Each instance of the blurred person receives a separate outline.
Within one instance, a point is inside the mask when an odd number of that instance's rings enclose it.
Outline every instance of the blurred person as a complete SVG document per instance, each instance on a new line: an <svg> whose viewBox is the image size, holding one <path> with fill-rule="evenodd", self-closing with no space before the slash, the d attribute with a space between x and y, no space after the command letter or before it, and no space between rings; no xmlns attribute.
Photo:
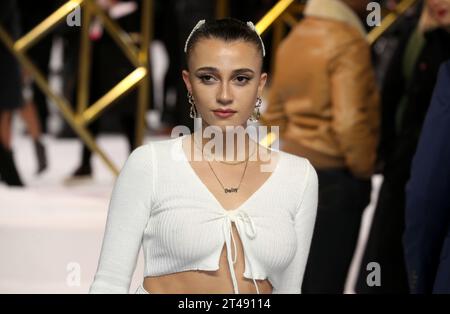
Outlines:
<svg viewBox="0 0 450 314"><path fill-rule="evenodd" d="M125 56L112 38L103 27L99 20L94 20L90 27L91 53L92 61L90 71L89 104L93 104L113 87L134 70L133 66ZM98 118L90 123L88 128L95 138L100 132L102 126L101 122L106 120L110 124L117 123L124 132L128 143L128 148L130 152L135 148L135 119L137 107L137 90L133 89L114 102L114 104ZM107 11L111 18L115 20L124 31L128 32L139 32L140 26L140 9L137 2L133 1L125 1L108 0L104 1L99 1L100 6ZM80 163L74 171L71 176L65 179L65 184L71 185L81 183L87 180L91 180L93 175L92 162L92 152L83 141Z"/></svg>
<svg viewBox="0 0 450 314"><path fill-rule="evenodd" d="M23 107L23 101L21 91L21 83L20 68L18 63L14 57L1 41L0 44L0 176L2 181L11 186L24 186L16 166L12 149L12 117L14 112ZM19 38L20 31L18 11L14 0L0 1L0 23L5 30L15 39Z"/></svg>
<svg viewBox="0 0 450 314"><path fill-rule="evenodd" d="M19 112L32 138L37 161L37 169L36 174L42 173L47 167L46 149L42 141L42 133L39 119L33 102L28 99L24 99L22 93L22 84L29 85L30 77L24 70L21 74L20 67L13 55L2 45L2 72L3 78L1 87L5 95L1 98L3 102L10 102L15 110L3 110L1 116L1 139L2 146L1 150L4 161L4 165L2 165L4 180L14 185L23 185L17 170L13 162L11 147L12 131L12 122L14 111ZM21 24L23 18L20 14L17 5L20 1L12 1L5 5L5 14L4 19L6 27L14 39L18 39L20 35L24 33L24 29ZM23 92L29 91L26 87ZM6 17L9 13L11 17ZM19 79L16 78L19 74Z"/></svg>
<svg viewBox="0 0 450 314"><path fill-rule="evenodd" d="M30 76L25 72L27 71L22 71L22 80L24 84L23 88L24 96L24 105L19 111L22 119L25 123L27 130L31 137L33 141L34 150L36 155L37 167L36 174L38 175L47 169L48 165L47 158L47 153L46 148L43 143L42 136L43 134L39 118L34 101L30 94L32 93L30 83Z"/></svg>
<svg viewBox="0 0 450 314"><path fill-rule="evenodd" d="M363 211L370 202L371 182L375 162L379 128L379 94L371 62L370 46L366 40L366 30L360 19L367 13L366 8L368 1L310 0L306 5L304 12L305 17L293 28L276 53L275 73L269 93L267 109L262 116L262 124L280 126L281 150L309 159L317 171L319 180L319 203L316 224L303 285L303 293L343 293L345 283L356 245Z"/></svg>
<svg viewBox="0 0 450 314"><path fill-rule="evenodd" d="M420 17L423 5L423 0L418 0L401 15L396 18L395 23L385 30L381 36L373 43L372 48L375 69L377 82L381 89L381 93L383 88L389 88L385 82L390 80L386 75L386 73L389 68L391 60L397 53L403 49L405 34L410 34L417 24ZM383 158L383 151L380 150L384 147L383 140L390 140L382 135L385 130L383 126L385 121L383 114L386 108L383 108L382 112L380 141L378 153L377 167L376 171L380 172L382 166L381 162ZM386 3L390 11L395 10L396 0L388 1ZM389 83L394 85L396 84L392 79Z"/></svg>
<svg viewBox="0 0 450 314"><path fill-rule="evenodd" d="M307 159L261 145L245 134L245 144L241 145L228 141L229 135L247 128L247 122L257 120L260 100L267 77L262 66L265 53L264 45L253 24L229 18L218 20L199 21L187 38L184 49L187 66L182 75L188 94L190 118L201 120L201 126L194 132L166 140L153 141L138 148L130 155L117 179L111 198L103 242L97 270L89 293L128 293L139 250L142 245L145 261L144 278L135 293L146 294L289 293L299 295L315 222L318 185L316 172ZM217 131L214 139L225 146L206 154L209 137L205 132L212 127ZM232 158L224 158L224 153L229 151L230 145L233 150ZM200 158L191 157L199 152ZM264 171L261 166L271 166Z"/></svg>
<svg viewBox="0 0 450 314"><path fill-rule="evenodd" d="M450 293L450 139L450 60L441 66L430 106L428 110L413 160L411 173L406 191L405 228L403 239L404 251L411 293Z"/></svg>
<svg viewBox="0 0 450 314"><path fill-rule="evenodd" d="M62 0L42 0L38 1L18 0L17 4L20 14L21 33L24 35L43 21L61 5L66 1ZM50 33L41 38L27 50L27 54L34 64L41 72L46 79L49 74L49 67L50 55L53 42L53 33ZM33 80L30 81L32 94L32 106L34 106L39 119L41 133L48 133L48 121L49 113L46 95L41 90Z"/></svg>
<svg viewBox="0 0 450 314"><path fill-rule="evenodd" d="M419 21L400 40L399 47L392 59L386 73L382 88L382 101L383 115L381 151L383 181L379 194L378 199L355 290L358 293L410 293L404 257L404 251L402 240L405 224L405 187L410 175L411 165L436 81L440 64L450 58L450 0L430 0L424 2ZM369 286L366 281L368 273L365 266L371 262L376 262L380 265L382 277L380 286Z"/></svg>
<svg viewBox="0 0 450 314"><path fill-rule="evenodd" d="M25 95L23 109L19 112L27 127L28 131L33 140L33 144L37 162L37 169L36 174L40 174L47 169L48 164L47 157L47 152L42 140L42 135L48 132L48 121L49 113L47 99L46 95L38 86L32 76L26 71L22 71ZM19 11L20 21L20 27L22 36L26 34L43 21L61 5L64 3L64 0L53 0L35 1L17 0L17 7ZM46 79L48 79L50 55L53 42L53 34L47 34L28 49L27 54L33 63L40 71Z"/></svg>

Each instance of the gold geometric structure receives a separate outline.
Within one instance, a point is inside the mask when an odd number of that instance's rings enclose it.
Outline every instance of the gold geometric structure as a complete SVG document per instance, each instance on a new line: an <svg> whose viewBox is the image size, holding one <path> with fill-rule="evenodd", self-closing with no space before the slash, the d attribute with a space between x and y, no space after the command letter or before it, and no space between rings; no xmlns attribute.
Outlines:
<svg viewBox="0 0 450 314"><path fill-rule="evenodd" d="M273 26L272 45L272 50L275 51L287 32L289 27L291 28L299 22L305 5L306 1L283 0L279 0L275 5L256 25L257 32L261 35L270 27ZM367 35L367 39L370 45L373 45L379 37L393 25L395 21L417 2L417 0L402 0L395 8L393 11L388 11L385 13L380 25L373 28ZM269 147L278 137L272 132L268 132L266 137L260 141L260 144ZM272 58L271 68L273 73L275 58Z"/></svg>
<svg viewBox="0 0 450 314"><path fill-rule="evenodd" d="M21 38L16 41L0 26L0 39L17 59L21 65L33 76L37 85L56 105L64 118L84 142L90 150L98 154L101 159L115 175L119 173L118 169L103 151L96 143L92 135L87 129L87 125L100 116L102 112L109 107L122 96L138 86L138 109L136 113L136 130L135 147L142 144L145 126L145 113L150 97L148 85L149 79L149 47L152 30L151 20L153 9L151 0L142 0L141 15L141 32L138 40L139 48L131 36L120 28L117 23L113 20L96 4L95 0L70 0L63 5ZM76 111L72 110L75 106L71 106L70 102L63 96L57 94L52 91L47 80L26 54L28 49L59 24L64 21L66 17L76 9L80 9L82 19L81 26L80 52L79 56L80 64L79 69ZM98 17L109 34L131 62L135 69L93 104L89 106L89 83L90 53L89 26L94 16Z"/></svg>

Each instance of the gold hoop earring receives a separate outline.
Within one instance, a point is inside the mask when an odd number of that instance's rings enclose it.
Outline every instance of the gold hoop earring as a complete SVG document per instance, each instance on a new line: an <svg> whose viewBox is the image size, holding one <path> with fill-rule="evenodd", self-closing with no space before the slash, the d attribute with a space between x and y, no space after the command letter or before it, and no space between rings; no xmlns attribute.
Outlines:
<svg viewBox="0 0 450 314"><path fill-rule="evenodd" d="M190 110L190 117L194 119L194 118L198 118L198 114L196 108L195 109L195 104L193 96L190 92L187 93L188 101L191 105Z"/></svg>

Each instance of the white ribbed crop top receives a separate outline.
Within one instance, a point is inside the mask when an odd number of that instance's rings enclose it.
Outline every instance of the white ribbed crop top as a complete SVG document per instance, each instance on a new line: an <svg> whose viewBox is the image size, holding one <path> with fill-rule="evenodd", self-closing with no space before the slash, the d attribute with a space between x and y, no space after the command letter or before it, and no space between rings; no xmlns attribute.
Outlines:
<svg viewBox="0 0 450 314"><path fill-rule="evenodd" d="M235 294L239 292L231 256L237 257L236 252L232 255L231 246L236 250L231 225L234 221L241 240L245 257L244 277L253 280L259 294L256 280L269 280L273 288L273 293L301 293L301 287L316 218L318 191L318 181L316 172L308 160L279 150L280 156L273 172L261 187L235 210L224 209L194 171L182 147L182 140L185 136L150 142L135 149L128 158L117 179L112 192L100 257L94 280L90 288L89 293L128 293L141 245L144 253L144 276L156 276L190 270L218 270L220 256L225 242L227 257Z"/></svg>

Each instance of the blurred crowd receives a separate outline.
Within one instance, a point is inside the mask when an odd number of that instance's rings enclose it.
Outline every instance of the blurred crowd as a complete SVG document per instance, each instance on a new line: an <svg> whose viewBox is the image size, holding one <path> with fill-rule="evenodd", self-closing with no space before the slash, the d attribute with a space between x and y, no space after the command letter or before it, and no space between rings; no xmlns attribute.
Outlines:
<svg viewBox="0 0 450 314"><path fill-rule="evenodd" d="M371 47L367 40L366 7L370 1L334 0L309 0L304 12L305 18L294 27L276 52L275 69L268 99L268 107L262 119L265 125L279 125L284 142L280 149L308 158L317 169L319 180L319 203L315 230L303 285L303 293L342 293L357 242L363 213L371 199L372 184L371 177L375 174L383 174L383 182L378 196L368 239L360 266L355 292L366 293L450 292L450 201L448 197L450 175L448 153L450 142L443 126L429 121L426 140L422 140L422 156L418 156L412 174L411 167L423 129L423 124L432 100L436 102L437 110L446 113L439 116L448 126L450 106L448 76L450 53L450 0L418 1ZM391 1L385 4L394 8L396 3ZM413 185L406 188L410 178Z"/></svg>

